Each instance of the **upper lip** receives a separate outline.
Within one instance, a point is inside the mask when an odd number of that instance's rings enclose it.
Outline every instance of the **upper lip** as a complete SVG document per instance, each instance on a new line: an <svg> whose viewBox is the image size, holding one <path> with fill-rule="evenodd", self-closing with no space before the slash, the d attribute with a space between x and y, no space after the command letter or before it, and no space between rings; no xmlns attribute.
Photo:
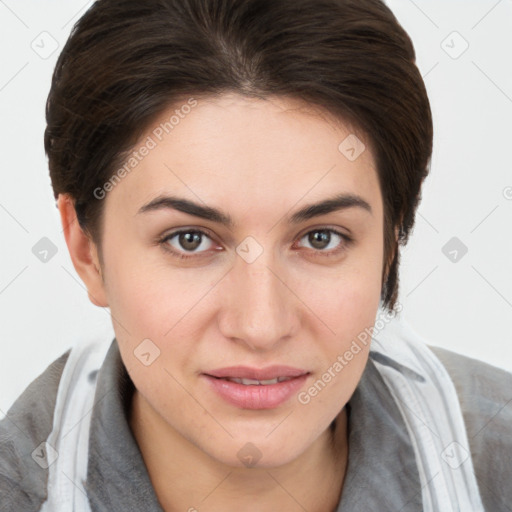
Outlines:
<svg viewBox="0 0 512 512"><path fill-rule="evenodd" d="M219 378L243 378L257 380L269 380L281 377L298 377L309 373L308 371L290 366L280 365L275 365L260 369L244 366L232 366L205 372L208 375Z"/></svg>

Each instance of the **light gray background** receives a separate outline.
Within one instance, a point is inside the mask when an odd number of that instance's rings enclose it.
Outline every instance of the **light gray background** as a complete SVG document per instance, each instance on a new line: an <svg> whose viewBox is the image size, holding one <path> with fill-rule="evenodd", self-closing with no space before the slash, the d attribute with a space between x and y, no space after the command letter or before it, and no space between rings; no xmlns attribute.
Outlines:
<svg viewBox="0 0 512 512"><path fill-rule="evenodd" d="M512 371L512 166L510 156L512 141L512 0L494 0L391 0L387 2L414 42L418 65L425 80L433 109L435 137L431 175L426 182L413 236L402 253L400 301L404 308L402 315L427 341ZM2 238L0 260L0 419L27 385L60 355L80 339L98 337L111 340L114 334L108 309L97 308L88 301L86 291L70 260L53 197L43 145L45 103L55 62L75 22L92 3L75 0L31 1L0 0L0 134L1 150L0 227ZM47 237L57 246L57 254L44 264L31 250L42 237ZM456 246L442 249L454 236L469 249L464 256Z"/></svg>

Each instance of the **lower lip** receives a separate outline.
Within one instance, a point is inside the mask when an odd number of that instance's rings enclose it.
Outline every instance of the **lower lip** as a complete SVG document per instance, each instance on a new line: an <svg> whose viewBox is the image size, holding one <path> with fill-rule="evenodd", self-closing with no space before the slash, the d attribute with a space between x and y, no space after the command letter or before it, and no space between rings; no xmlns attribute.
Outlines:
<svg viewBox="0 0 512 512"><path fill-rule="evenodd" d="M296 394L303 385L310 374L306 374L286 381L268 385L245 385L203 374L203 375L217 393L229 403L243 409L271 409L276 408L285 403L292 395Z"/></svg>

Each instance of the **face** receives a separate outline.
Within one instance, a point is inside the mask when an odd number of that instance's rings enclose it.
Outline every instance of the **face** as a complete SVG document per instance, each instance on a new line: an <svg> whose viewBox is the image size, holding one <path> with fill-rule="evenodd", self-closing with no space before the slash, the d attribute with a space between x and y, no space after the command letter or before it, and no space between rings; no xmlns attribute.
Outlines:
<svg viewBox="0 0 512 512"><path fill-rule="evenodd" d="M269 467L289 463L307 450L327 429L354 392L366 364L369 347L362 347L349 358L344 356L360 333L374 325L380 298L383 263L383 206L375 163L368 144L356 159L344 140L353 132L346 126L289 98L245 99L236 95L225 95L218 98L198 100L191 109L181 107L179 120L168 133L162 128L175 112L176 106L163 114L133 150L140 150L136 165L108 192L104 200L103 249L104 290L111 311L121 356L148 412L161 427L182 437L218 462L240 467L245 450L261 456L260 465ZM286 383L249 385L214 377L287 377ZM360 199L332 209L303 210L308 206L347 194ZM288 368L270 368L269 373L249 373L278 365ZM181 202L161 200L171 196Z"/></svg>

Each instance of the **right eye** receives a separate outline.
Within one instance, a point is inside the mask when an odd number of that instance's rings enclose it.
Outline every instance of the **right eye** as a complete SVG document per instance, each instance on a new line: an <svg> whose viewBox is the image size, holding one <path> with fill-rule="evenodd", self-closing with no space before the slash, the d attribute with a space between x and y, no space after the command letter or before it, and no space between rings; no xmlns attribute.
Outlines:
<svg viewBox="0 0 512 512"><path fill-rule="evenodd" d="M204 242L205 237L211 240L207 233L198 229L180 229L164 236L160 241L165 250L170 252L172 255L181 259L195 257L195 253L201 253L206 251L196 250L198 249L208 249L208 244ZM176 239L174 244L170 243L174 239ZM190 255L185 254L189 251Z"/></svg>

